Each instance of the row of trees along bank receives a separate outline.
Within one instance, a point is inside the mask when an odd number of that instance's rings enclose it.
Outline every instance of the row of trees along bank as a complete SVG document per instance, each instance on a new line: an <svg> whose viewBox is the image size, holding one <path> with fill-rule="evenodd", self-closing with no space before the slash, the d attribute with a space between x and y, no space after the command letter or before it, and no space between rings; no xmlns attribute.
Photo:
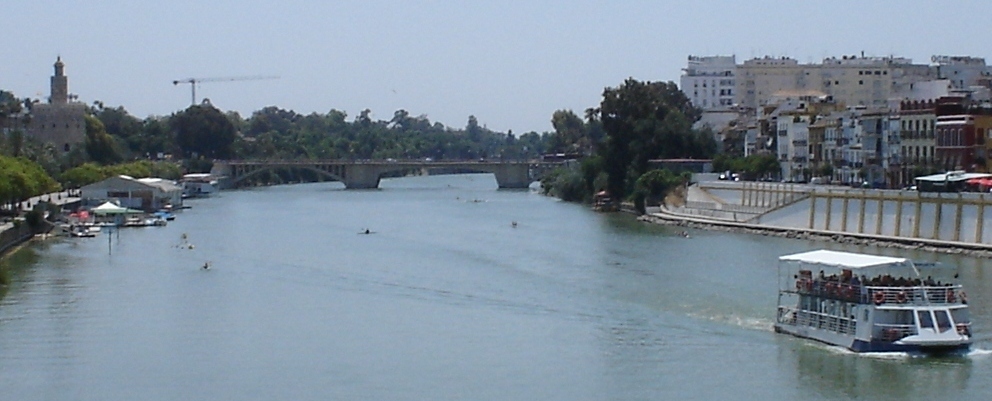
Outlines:
<svg viewBox="0 0 992 401"><path fill-rule="evenodd" d="M0 138L1 153L33 161L63 186L76 187L128 169L136 178L153 174L171 178L185 172L209 172L212 159L396 159L475 160L480 158L513 160L533 159L550 152L583 155L579 168L560 172L544 180L545 190L567 200L590 201L594 193L606 190L616 199L655 202L663 195L658 192L680 183L683 177L656 173L641 180L650 169L649 160L660 158L712 158L718 148L709 130L695 131L691 126L702 115L672 82L645 82L629 79L619 86L605 88L600 106L586 109L582 118L570 110L556 110L550 119L554 132L528 132L520 135L491 131L470 115L464 128L455 128L397 109L389 120L375 120L367 108L350 120L345 112L333 109L325 113L302 114L276 107L264 107L245 119L235 112L225 113L207 103L193 106L169 116L152 116L142 120L130 115L123 107L107 107L99 101L88 107L86 122L86 144L63 155L49 144L36 143L22 134L35 100L18 98L9 92L0 91L0 124L10 133ZM113 167L129 161L165 159L178 168L148 167L137 169Z"/></svg>
<svg viewBox="0 0 992 401"><path fill-rule="evenodd" d="M180 163L185 172L209 172L212 159L394 159L476 160L481 158L514 160L533 159L545 153L569 152L574 141L556 132L530 132L519 134L491 131L474 116L469 116L465 128L454 128L428 119L426 115L415 116L403 109L395 111L389 119L377 120L367 108L351 119L345 112L333 109L325 113L302 114L272 106L261 109L244 118L236 112L223 112L208 103L193 106L168 116L151 116L142 120L131 115L122 107L108 107L98 101L87 107L86 128L86 144L64 153L49 144L39 143L23 133L31 118L31 107L39 101L32 99L19 99L10 92L0 91L0 125L8 135L0 135L0 151L10 156L22 156L41 165L48 174L64 184L70 183L60 177L68 170L90 162L103 167L136 160L172 160ZM555 125L562 134L569 131L565 127L574 120Z"/></svg>

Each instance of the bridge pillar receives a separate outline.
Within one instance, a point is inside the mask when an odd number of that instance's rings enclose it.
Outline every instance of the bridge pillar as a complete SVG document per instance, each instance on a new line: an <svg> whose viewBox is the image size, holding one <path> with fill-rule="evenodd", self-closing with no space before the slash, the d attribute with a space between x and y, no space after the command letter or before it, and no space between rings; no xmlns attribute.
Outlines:
<svg viewBox="0 0 992 401"><path fill-rule="evenodd" d="M378 188L380 180L380 171L375 165L369 164L352 164L345 166L344 182L346 189L371 189Z"/></svg>
<svg viewBox="0 0 992 401"><path fill-rule="evenodd" d="M217 161L214 161L210 174L215 177L218 177L218 189L227 189L231 187L231 183L235 177L233 177L234 173L232 167L229 163Z"/></svg>
<svg viewBox="0 0 992 401"><path fill-rule="evenodd" d="M498 164L492 169L496 179L499 188L515 189L528 188L532 182L530 176L530 166L526 163L513 163L511 164Z"/></svg>

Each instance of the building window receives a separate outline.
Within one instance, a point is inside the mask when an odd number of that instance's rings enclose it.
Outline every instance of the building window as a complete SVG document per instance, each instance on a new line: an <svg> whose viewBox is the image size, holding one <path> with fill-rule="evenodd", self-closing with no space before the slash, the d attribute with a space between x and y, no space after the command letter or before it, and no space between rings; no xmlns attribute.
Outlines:
<svg viewBox="0 0 992 401"><path fill-rule="evenodd" d="M70 150L70 145L69 143L65 143L63 147L64 152L69 152Z"/></svg>

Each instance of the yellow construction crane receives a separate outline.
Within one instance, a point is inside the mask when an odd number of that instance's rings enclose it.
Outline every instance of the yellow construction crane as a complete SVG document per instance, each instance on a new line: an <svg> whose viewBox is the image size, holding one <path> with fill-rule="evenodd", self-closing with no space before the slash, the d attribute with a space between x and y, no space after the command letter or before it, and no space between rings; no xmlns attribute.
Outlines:
<svg viewBox="0 0 992 401"><path fill-rule="evenodd" d="M196 105L196 86L198 83L211 82L243 81L250 80L259 80L278 79L278 76L243 76L239 77L224 77L202 78L189 78L176 80L172 81L175 86L181 83L188 83L191 87L191 105Z"/></svg>

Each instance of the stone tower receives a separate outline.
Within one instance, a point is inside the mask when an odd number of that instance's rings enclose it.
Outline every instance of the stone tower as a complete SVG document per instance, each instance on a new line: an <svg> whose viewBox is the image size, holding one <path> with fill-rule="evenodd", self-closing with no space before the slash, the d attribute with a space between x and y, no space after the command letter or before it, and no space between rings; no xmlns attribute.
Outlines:
<svg viewBox="0 0 992 401"><path fill-rule="evenodd" d="M68 152L77 146L85 142L85 118L86 108L84 104L70 100L67 78L64 73L64 64L59 56L54 65L54 74L51 78L51 93L48 104L36 104L32 106L30 111L31 119L27 129L27 135L45 143L50 143L63 152Z"/></svg>
<svg viewBox="0 0 992 401"><path fill-rule="evenodd" d="M64 74L64 64L59 56L54 66L54 74L51 78L51 94L49 100L51 104L66 104L68 101L68 85L67 78Z"/></svg>

